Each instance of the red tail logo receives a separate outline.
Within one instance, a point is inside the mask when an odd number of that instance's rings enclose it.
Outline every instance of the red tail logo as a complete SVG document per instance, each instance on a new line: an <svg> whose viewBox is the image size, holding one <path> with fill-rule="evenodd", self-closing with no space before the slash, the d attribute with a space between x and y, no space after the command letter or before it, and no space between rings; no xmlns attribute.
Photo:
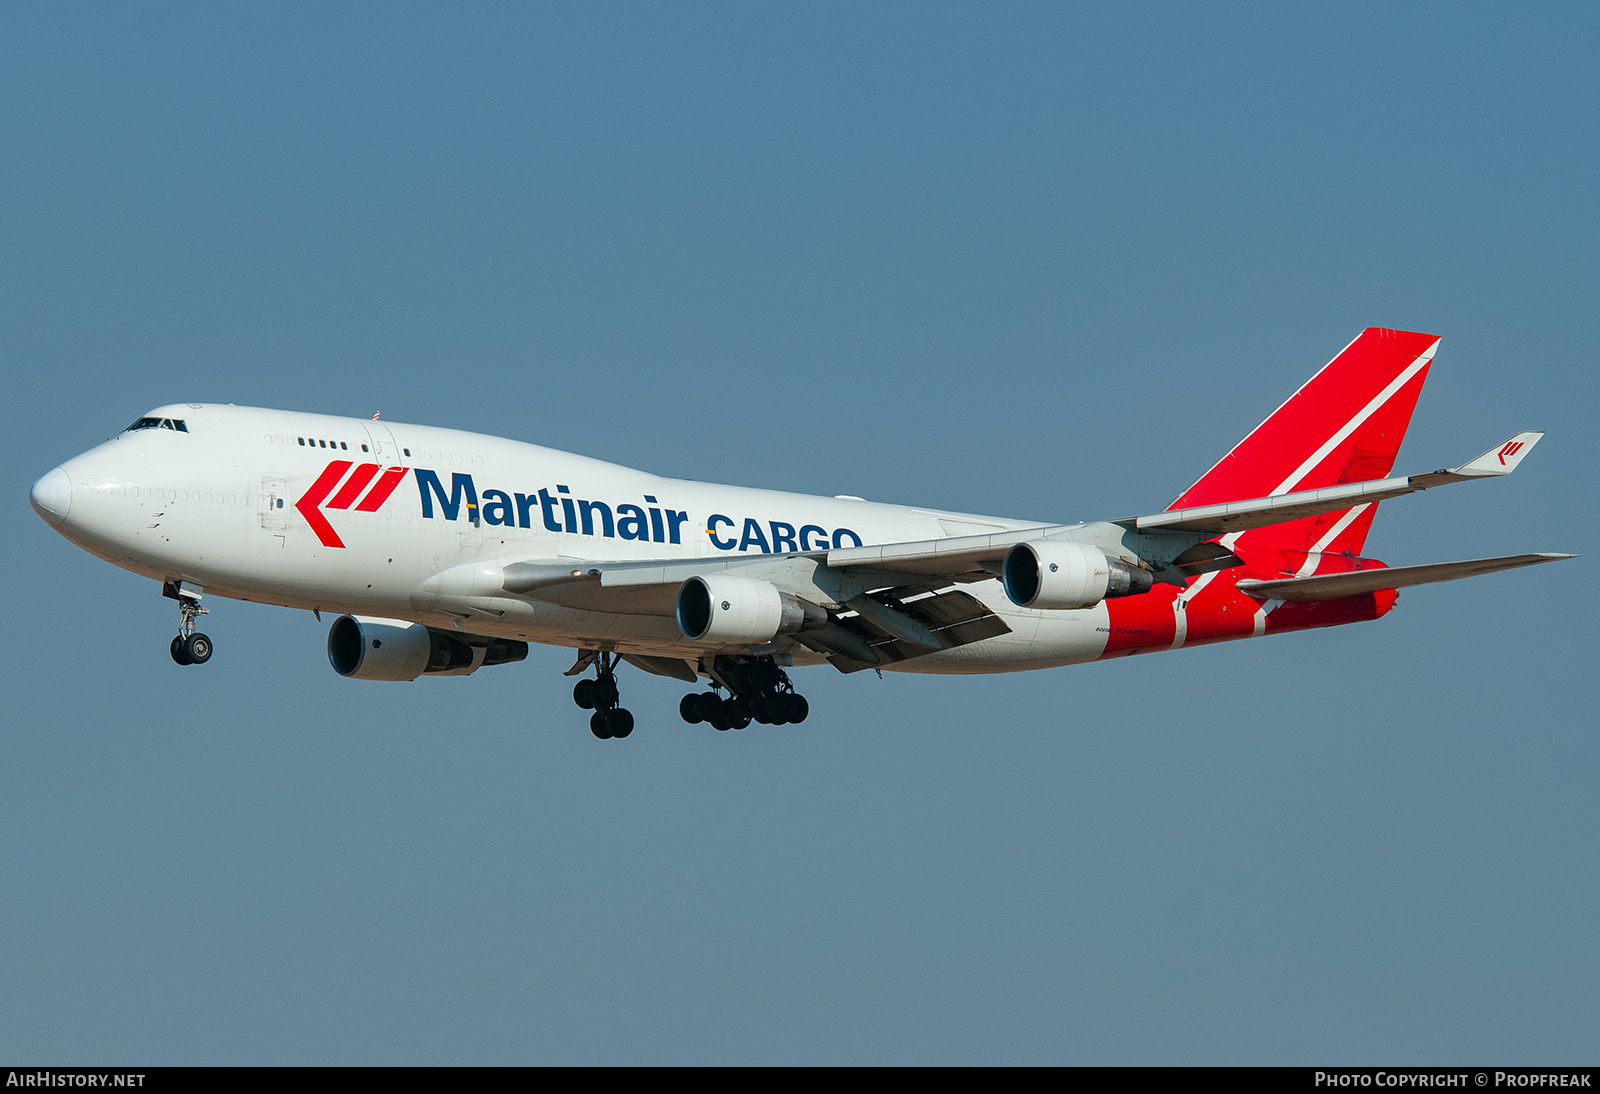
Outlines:
<svg viewBox="0 0 1600 1094"><path fill-rule="evenodd" d="M380 465L371 463L358 465L346 460L336 460L329 463L308 490L294 505L325 547L342 548L346 546L323 514L321 509L342 510L354 507L357 512L374 512L382 506L408 472L406 467L390 467L379 476ZM368 489L376 476L378 480Z"/></svg>
<svg viewBox="0 0 1600 1094"><path fill-rule="evenodd" d="M1524 442L1516 441L1510 441L1505 444L1499 452L1499 462L1505 466L1507 457L1514 455L1524 446Z"/></svg>

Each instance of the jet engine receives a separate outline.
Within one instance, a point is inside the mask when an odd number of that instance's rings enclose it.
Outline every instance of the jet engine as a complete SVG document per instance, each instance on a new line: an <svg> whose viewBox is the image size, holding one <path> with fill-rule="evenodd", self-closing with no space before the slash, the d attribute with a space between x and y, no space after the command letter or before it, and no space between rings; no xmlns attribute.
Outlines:
<svg viewBox="0 0 1600 1094"><path fill-rule="evenodd" d="M348 678L372 680L410 681L423 674L446 675L468 675L480 667L524 660L529 652L527 642L450 633L408 621L344 615L332 622L327 639L328 658L335 671Z"/></svg>
<svg viewBox="0 0 1600 1094"><path fill-rule="evenodd" d="M1052 610L1089 608L1107 598L1147 592L1154 584L1152 574L1109 558L1097 548L1072 540L1038 540L1016 544L1008 552L1002 564L1002 580L1008 598L1021 607Z"/></svg>
<svg viewBox="0 0 1600 1094"><path fill-rule="evenodd" d="M827 622L827 613L823 608L781 591L769 582L725 574L689 577L679 588L676 605L676 618L682 634L693 640L728 644L760 644L770 641L779 634L823 627Z"/></svg>

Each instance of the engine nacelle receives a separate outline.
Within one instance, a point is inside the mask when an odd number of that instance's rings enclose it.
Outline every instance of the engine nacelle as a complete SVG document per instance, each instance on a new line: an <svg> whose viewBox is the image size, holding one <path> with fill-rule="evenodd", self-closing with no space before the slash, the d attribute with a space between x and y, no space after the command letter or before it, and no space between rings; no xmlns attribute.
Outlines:
<svg viewBox="0 0 1600 1094"><path fill-rule="evenodd" d="M761 644L771 641L776 635L826 625L827 615L824 609L780 590L769 582L725 574L689 577L680 587L677 598L676 617L681 632L691 640L735 644Z"/></svg>
<svg viewBox="0 0 1600 1094"><path fill-rule="evenodd" d="M331 666L343 677L370 680L410 681L424 674L447 675L467 675L484 666L525 660L529 646L522 641L453 634L408 621L344 615L332 622L326 645Z"/></svg>
<svg viewBox="0 0 1600 1094"><path fill-rule="evenodd" d="M1087 609L1108 598L1148 591L1155 582L1148 572L1109 558L1097 548L1071 540L1039 540L1016 544L1008 551L1002 566L1002 580L1008 598L1021 607L1051 610Z"/></svg>

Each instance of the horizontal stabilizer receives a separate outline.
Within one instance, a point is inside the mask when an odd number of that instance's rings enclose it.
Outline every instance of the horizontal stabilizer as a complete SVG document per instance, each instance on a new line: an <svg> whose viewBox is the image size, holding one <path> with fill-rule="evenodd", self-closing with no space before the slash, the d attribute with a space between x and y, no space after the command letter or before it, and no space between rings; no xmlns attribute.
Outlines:
<svg viewBox="0 0 1600 1094"><path fill-rule="evenodd" d="M1452 580L1510 569L1577 557L1569 554L1549 553L1535 553L1483 559L1390 568L1377 568L1348 573L1317 575L1277 580L1240 580L1235 584L1239 590L1253 597L1291 601L1325 601L1388 589Z"/></svg>

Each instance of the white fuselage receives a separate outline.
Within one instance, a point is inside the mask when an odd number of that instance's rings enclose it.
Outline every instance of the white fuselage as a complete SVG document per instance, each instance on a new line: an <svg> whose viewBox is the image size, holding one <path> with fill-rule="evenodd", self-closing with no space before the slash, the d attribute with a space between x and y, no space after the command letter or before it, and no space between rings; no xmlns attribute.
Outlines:
<svg viewBox="0 0 1600 1094"><path fill-rule="evenodd" d="M186 581L210 594L290 607L409 620L493 637L695 660L717 648L685 638L672 615L595 611L472 587L473 564L618 562L814 552L831 548L966 536L1039 526L1033 522L671 479L518 441L441 428L234 406L181 404L151 410L147 419L182 423L128 431L64 463L35 488L35 503L62 535L109 562L161 581ZM1005 620L1010 633L884 667L923 672L994 672L1090 661L1105 651L1106 609L1034 612L1013 606L996 580L962 586ZM797 648L797 663L822 659Z"/></svg>

